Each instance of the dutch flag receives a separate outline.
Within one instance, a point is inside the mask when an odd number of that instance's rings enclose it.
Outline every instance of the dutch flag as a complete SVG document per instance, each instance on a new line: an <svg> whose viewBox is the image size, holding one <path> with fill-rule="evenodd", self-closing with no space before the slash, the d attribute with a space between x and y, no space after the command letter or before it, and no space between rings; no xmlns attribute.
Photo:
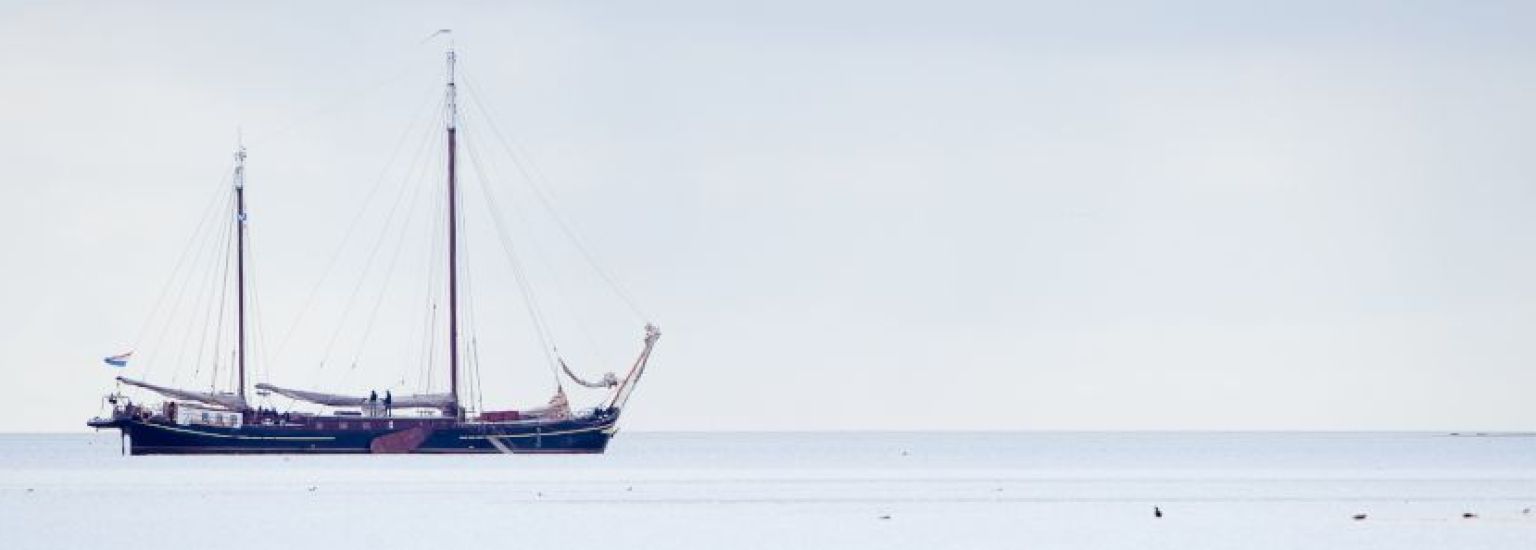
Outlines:
<svg viewBox="0 0 1536 550"><path fill-rule="evenodd" d="M126 367L129 360L133 353L132 351L131 351L117 355L105 357L103 360L106 364L116 367Z"/></svg>

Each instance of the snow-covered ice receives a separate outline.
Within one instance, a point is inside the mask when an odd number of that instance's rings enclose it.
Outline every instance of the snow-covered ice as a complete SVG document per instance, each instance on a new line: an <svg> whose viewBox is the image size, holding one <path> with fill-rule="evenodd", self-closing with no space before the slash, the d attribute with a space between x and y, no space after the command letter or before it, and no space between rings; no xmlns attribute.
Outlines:
<svg viewBox="0 0 1536 550"><path fill-rule="evenodd" d="M489 547L753 548L1536 548L1536 436L1516 434L1473 436L1420 433L1131 433L621 434L602 456L322 456L122 457L114 433L90 435L0 435L0 547L11 549L112 547L131 548L464 548Z"/></svg>

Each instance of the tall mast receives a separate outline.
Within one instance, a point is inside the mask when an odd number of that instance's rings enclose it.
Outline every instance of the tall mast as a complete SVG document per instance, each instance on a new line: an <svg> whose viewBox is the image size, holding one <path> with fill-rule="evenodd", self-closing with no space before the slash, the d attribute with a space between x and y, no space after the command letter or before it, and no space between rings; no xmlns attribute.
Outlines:
<svg viewBox="0 0 1536 550"><path fill-rule="evenodd" d="M235 155L237 161L234 174L236 201L237 269L237 355L238 383L237 394L243 404L245 400L246 380L246 322L245 261L246 213L244 199L244 161L246 157L245 149L241 143Z"/></svg>
<svg viewBox="0 0 1536 550"><path fill-rule="evenodd" d="M456 147L457 108L456 103L455 66L456 56L451 46L447 53L447 88L446 92L447 114L447 141L448 235L449 307L450 394L455 417L463 417L459 406L458 385L459 363L458 330L457 239Z"/></svg>

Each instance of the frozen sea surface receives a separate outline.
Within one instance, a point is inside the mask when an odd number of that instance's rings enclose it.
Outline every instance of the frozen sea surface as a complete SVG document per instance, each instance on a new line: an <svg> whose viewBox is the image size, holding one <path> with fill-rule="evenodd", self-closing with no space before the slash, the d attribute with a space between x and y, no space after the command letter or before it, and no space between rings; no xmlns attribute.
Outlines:
<svg viewBox="0 0 1536 550"><path fill-rule="evenodd" d="M0 548L405 548L947 548L1296 548L1401 549L1536 548L1536 436L1524 434L1473 436L1421 433L1131 433L621 434L602 456L330 456L122 457L114 433L90 435L0 435Z"/></svg>

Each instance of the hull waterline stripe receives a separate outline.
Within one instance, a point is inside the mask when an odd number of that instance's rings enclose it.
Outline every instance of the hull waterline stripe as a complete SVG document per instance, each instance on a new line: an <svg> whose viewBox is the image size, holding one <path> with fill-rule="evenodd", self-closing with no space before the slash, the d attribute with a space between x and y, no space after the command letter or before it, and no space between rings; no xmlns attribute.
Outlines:
<svg viewBox="0 0 1536 550"><path fill-rule="evenodd" d="M370 454L369 449L332 447L316 448L288 447L267 449L244 447L223 447L149 446L142 446L134 449L132 455L153 455L172 454L183 455L216 454L257 455L270 454ZM414 454L500 454L496 449L454 448L418 448L409 453ZM515 449L512 454L601 454L603 450L582 448Z"/></svg>
<svg viewBox="0 0 1536 550"><path fill-rule="evenodd" d="M481 439L504 438L524 438L543 437L584 433L595 431L605 430L614 426L610 424L602 426L572 430L546 432L540 433L496 435L468 435L460 436L460 439Z"/></svg>
<svg viewBox="0 0 1536 550"><path fill-rule="evenodd" d="M160 425L150 424L135 424L139 426L201 436L220 438L250 440L304 441L331 441L337 438L329 436L252 436L212 433Z"/></svg>
<svg viewBox="0 0 1536 550"><path fill-rule="evenodd" d="M243 454L247 455L308 453L315 454L369 454L370 450L363 448L325 447L315 448L293 447L267 448L243 447L178 446L140 446L133 449L132 454L139 455L170 454Z"/></svg>

